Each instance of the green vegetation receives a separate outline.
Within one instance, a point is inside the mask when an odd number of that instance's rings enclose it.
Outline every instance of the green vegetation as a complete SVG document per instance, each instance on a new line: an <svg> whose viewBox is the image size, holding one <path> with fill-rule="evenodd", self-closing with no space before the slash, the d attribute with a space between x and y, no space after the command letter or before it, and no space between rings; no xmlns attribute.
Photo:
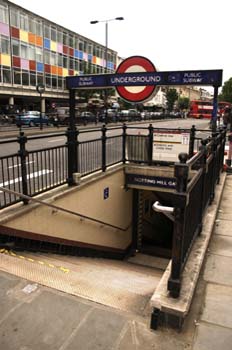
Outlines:
<svg viewBox="0 0 232 350"><path fill-rule="evenodd" d="M220 95L219 93L219 101L224 101L232 103L232 78L229 79L229 80L225 82L222 88L222 91Z"/></svg>

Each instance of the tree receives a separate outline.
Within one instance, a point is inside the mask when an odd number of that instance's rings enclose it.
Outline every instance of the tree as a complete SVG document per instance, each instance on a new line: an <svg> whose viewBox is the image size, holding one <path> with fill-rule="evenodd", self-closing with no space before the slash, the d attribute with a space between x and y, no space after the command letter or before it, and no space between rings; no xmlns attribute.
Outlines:
<svg viewBox="0 0 232 350"><path fill-rule="evenodd" d="M167 107L168 111L172 111L175 103L178 99L178 94L176 90L177 89L169 88L168 88L165 93L165 94L167 101Z"/></svg>
<svg viewBox="0 0 232 350"><path fill-rule="evenodd" d="M178 106L180 110L184 110L185 109L187 110L189 107L189 98L187 97L180 97L178 101Z"/></svg>
<svg viewBox="0 0 232 350"><path fill-rule="evenodd" d="M219 99L220 101L224 101L232 103L232 78L229 79L229 80L225 82L222 88L222 91L220 95L219 94Z"/></svg>

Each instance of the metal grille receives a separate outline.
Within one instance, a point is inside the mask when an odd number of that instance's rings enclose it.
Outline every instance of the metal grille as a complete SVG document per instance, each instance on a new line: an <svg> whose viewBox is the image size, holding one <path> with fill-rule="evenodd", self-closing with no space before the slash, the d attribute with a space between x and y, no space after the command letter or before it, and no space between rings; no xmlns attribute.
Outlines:
<svg viewBox="0 0 232 350"><path fill-rule="evenodd" d="M27 164L28 193L31 196L45 191L60 185L66 183L67 175L67 150L65 146L56 147L37 151L33 151L29 152L27 159L28 159Z"/></svg>
<svg viewBox="0 0 232 350"><path fill-rule="evenodd" d="M22 185L21 168L20 157L16 154L17 155L13 155L5 157L1 157L0 160L0 186L4 187L11 190L21 192ZM0 208L2 208L20 201L20 198L19 198L12 194L8 194L4 192L0 191Z"/></svg>
<svg viewBox="0 0 232 350"><path fill-rule="evenodd" d="M86 175L98 170L100 170L102 166L102 143L101 139L95 139L95 140L80 142L78 148L78 167L79 171L82 175Z"/></svg>
<svg viewBox="0 0 232 350"><path fill-rule="evenodd" d="M122 141L122 135L120 135L118 136L108 137L106 141L106 164L107 166L112 165L118 163L122 161L123 148Z"/></svg>

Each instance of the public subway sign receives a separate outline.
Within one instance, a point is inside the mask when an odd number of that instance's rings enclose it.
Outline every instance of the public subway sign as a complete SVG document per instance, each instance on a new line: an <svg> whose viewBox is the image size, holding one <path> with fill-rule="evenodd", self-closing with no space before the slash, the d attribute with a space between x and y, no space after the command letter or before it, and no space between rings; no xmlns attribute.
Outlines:
<svg viewBox="0 0 232 350"><path fill-rule="evenodd" d="M154 132L153 137L153 148L152 159L156 161L168 161L175 162L179 161L178 156L181 153L189 153L189 143L190 137L189 133L183 132L178 130L174 132L173 131L169 132L165 131L166 132Z"/></svg>
<svg viewBox="0 0 232 350"><path fill-rule="evenodd" d="M158 72L152 62L143 56L131 56L120 63L115 74L83 75L66 77L66 85L68 89L85 89L110 88L115 87L120 97L130 102L143 102L151 98L157 91L157 86L188 85L208 85L220 87L222 83L222 70L203 70L164 72Z"/></svg>
<svg viewBox="0 0 232 350"><path fill-rule="evenodd" d="M205 71L192 71L160 72L155 72L151 73L149 72L108 74L92 75L88 75L72 76L66 77L67 89L82 89L109 88L121 86L138 86L149 85L147 86L157 85L161 86L166 85L202 85L221 86L222 82L222 70L209 70Z"/></svg>

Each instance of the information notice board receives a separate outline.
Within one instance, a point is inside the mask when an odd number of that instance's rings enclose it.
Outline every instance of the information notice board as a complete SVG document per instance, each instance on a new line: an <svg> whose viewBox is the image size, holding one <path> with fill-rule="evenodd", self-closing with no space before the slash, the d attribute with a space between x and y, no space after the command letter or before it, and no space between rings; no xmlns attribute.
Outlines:
<svg viewBox="0 0 232 350"><path fill-rule="evenodd" d="M178 155L181 153L189 153L189 146L190 134L185 132L179 131L174 131L176 132L170 131L171 132L165 131L154 132L153 137L153 161L168 161L175 162L179 161Z"/></svg>

